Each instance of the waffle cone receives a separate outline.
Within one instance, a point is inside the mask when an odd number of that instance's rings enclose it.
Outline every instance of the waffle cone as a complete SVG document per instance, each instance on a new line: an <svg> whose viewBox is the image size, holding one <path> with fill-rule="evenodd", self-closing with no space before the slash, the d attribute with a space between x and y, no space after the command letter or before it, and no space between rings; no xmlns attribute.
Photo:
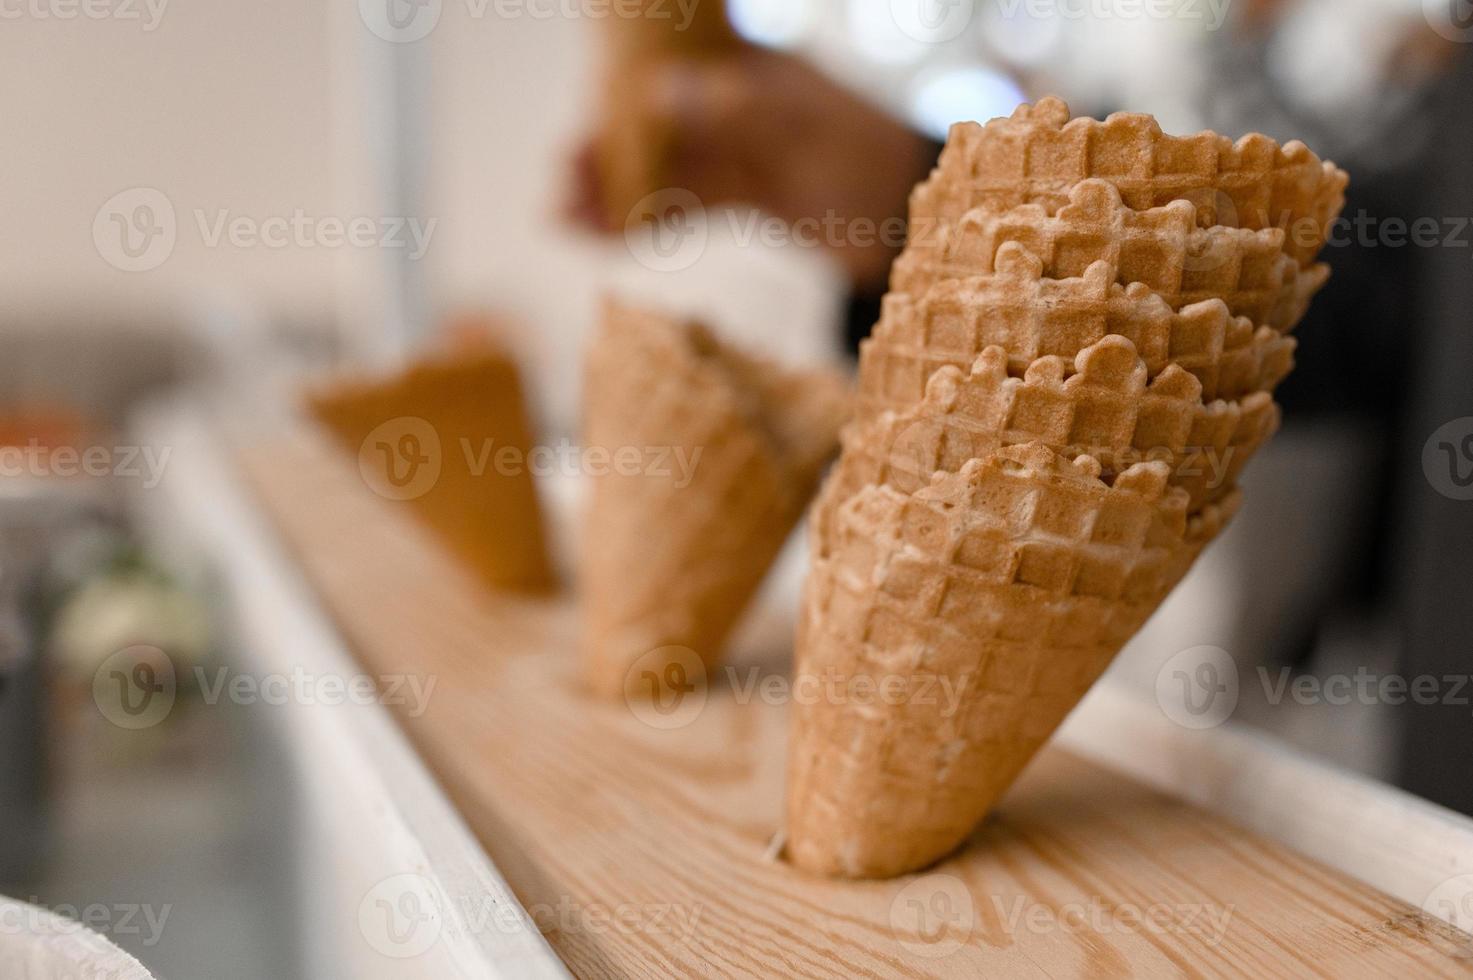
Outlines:
<svg viewBox="0 0 1473 980"><path fill-rule="evenodd" d="M923 866L948 853L964 839L1126 642L1159 605L1236 504L1236 497L1189 520L1185 493L1168 487L1164 464L1139 464L1107 486L1087 456L1071 462L1038 444L1001 449L911 494L873 485L848 498L833 514L826 545L817 545L802 614L795 691L823 692L796 700L790 751L787 845L790 860L808 871L854 877L887 877Z"/></svg>
<svg viewBox="0 0 1473 980"><path fill-rule="evenodd" d="M457 559L489 588L541 592L552 589L557 581L548 559L542 517L533 480L525 464L533 442L516 364L487 339L462 337L454 350L429 356L391 377L343 380L309 395L308 408L343 448L356 457L365 480L393 506L405 507L430 528ZM514 450L521 465L499 468L494 465L494 452Z"/></svg>
<svg viewBox="0 0 1473 980"><path fill-rule="evenodd" d="M812 561L797 640L795 688L839 693L796 700L788 783L787 836L789 858L808 871L845 876L887 876L922 868L959 844L1221 529L1239 504L1239 472L1279 425L1272 391L1294 365L1293 329L1328 273L1313 258L1343 200L1345 175L1295 142L1282 147L1263 136L1170 138L1146 115L1071 121L1064 103L1048 98L1003 120L955 126L936 171L912 196L911 238L897 262L878 326L861 351L857 417L843 432L840 462L818 496L810 523Z"/></svg>
<svg viewBox="0 0 1473 980"><path fill-rule="evenodd" d="M667 473L613 469L594 474L581 572L585 609L585 667L589 685L605 695L618 695L635 660L650 668L649 652L670 647L692 650L709 666L718 661L724 641L808 503L825 464L833 456L849 400L841 379L820 372L788 372L731 349L699 326L611 304L588 360L585 413L585 445L613 457L634 451L647 461L662 453L671 461Z"/></svg>

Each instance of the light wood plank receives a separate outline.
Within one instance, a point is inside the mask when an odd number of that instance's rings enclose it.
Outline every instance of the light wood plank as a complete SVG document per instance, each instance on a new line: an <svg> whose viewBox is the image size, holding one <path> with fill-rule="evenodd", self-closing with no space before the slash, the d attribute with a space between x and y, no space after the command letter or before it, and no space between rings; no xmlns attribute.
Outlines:
<svg viewBox="0 0 1473 980"><path fill-rule="evenodd" d="M400 721L559 955L579 976L1074 977L1473 975L1473 941L1436 919L1231 824L1058 749L1047 750L964 851L926 873L886 882L834 882L808 877L765 855L780 820L786 709L740 693L747 677L785 677L781 662L739 664L735 687L719 673L700 714L683 727L661 731L624 705L593 702L576 681L577 618L571 598L540 602L485 595L449 565L420 530L376 497L308 433L244 450L242 467L366 669L377 674L415 673L436 682L425 713Z"/></svg>

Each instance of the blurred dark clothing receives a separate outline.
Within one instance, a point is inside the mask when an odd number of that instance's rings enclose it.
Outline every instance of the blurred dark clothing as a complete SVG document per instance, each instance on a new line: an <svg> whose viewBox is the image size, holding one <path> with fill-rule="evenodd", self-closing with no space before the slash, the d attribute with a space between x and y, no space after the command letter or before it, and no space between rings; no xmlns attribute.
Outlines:
<svg viewBox="0 0 1473 980"><path fill-rule="evenodd" d="M1473 246L1414 249L1425 273L1415 278L1423 312L1413 364L1408 419L1391 459L1400 492L1391 531L1405 675L1466 678L1473 673L1473 501L1449 499L1431 484L1422 466L1423 447L1436 430L1448 422L1473 415ZM1454 691L1455 683L1443 682L1438 688L1462 704L1410 705L1404 709L1400 783L1411 792L1473 815L1473 683ZM1435 110L1438 138L1418 181L1425 195L1423 214L1446 219L1473 218L1473 182L1468 175L1473 159L1473 118L1466 99L1473 88L1473 53L1469 53L1440 91Z"/></svg>

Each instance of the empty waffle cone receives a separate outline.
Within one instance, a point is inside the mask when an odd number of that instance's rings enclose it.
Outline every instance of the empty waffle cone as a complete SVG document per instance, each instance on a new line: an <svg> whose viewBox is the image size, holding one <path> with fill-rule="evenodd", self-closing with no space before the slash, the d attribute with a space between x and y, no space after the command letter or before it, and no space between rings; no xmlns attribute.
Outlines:
<svg viewBox="0 0 1473 980"><path fill-rule="evenodd" d="M354 455L367 485L392 505L405 507L434 532L444 545L489 588L546 592L557 584L548 559L541 510L527 462L533 441L516 363L487 339L463 337L455 350L427 357L391 377L342 381L308 396L309 410L350 454ZM497 453L513 452L515 463L498 467Z"/></svg>
<svg viewBox="0 0 1473 980"><path fill-rule="evenodd" d="M717 662L729 633L810 500L823 468L835 451L850 399L844 381L829 373L787 371L737 352L695 325L609 303L601 331L589 354L585 400L585 442L589 451L632 462L594 473L582 559L586 676L591 687L607 696L621 693L633 663L659 671L646 655L665 648L687 648L709 666Z"/></svg>
<svg viewBox="0 0 1473 980"><path fill-rule="evenodd" d="M1001 449L908 495L891 487L869 486L845 500L813 529L814 553L800 627L794 689L822 693L796 700L790 742L786 835L789 860L810 872L851 877L884 877L920 868L945 855L963 841L1127 641L1153 612L1235 508L1236 494L1189 519L1185 492L1169 487L1164 463L1138 463L1106 486L1092 458L1069 461L1039 444Z"/></svg>
<svg viewBox="0 0 1473 980"><path fill-rule="evenodd" d="M1286 233L1284 251L1302 266L1309 266L1324 244L1331 223L1343 206L1346 173L1320 159L1298 140L1282 145L1258 133L1235 141L1208 131L1180 138L1164 134L1153 116L1119 112L1102 121L1086 118L1071 119L1066 103L1047 97L987 123L964 122L954 126L932 178L916 188L911 201L912 224L921 228L954 223L977 207L997 214L1025 204L1039 204L1050 214L1067 205L1076 184L1097 177L1115 186L1126 205L1140 212L1184 199L1196 206L1202 226L1222 225L1253 230L1280 228Z"/></svg>
<svg viewBox="0 0 1473 980"><path fill-rule="evenodd" d="M857 418L843 432L841 459L811 512L811 568L797 640L795 685L839 695L795 700L787 807L788 854L803 869L837 876L887 876L918 869L949 852L966 836L1237 509L1239 471L1279 424L1271 392L1293 366L1293 329L1327 272L1312 261L1343 198L1346 176L1295 142L1282 147L1267 138L1169 137L1146 115L1070 121L1064 103L1049 98L1004 120L955 126L935 172L912 196L911 238L897 264L875 333L861 348Z"/></svg>
<svg viewBox="0 0 1473 980"><path fill-rule="evenodd" d="M662 0L641 0L634 9L625 5L619 14L608 18L603 30L606 48L600 133L597 144L599 179L610 227L621 228L640 217L635 213L643 198L666 187L674 137L667 120L651 107L659 100L654 88L663 69L674 59L710 60L725 57L740 51L743 44L727 20L724 3L705 0L686 9Z"/></svg>

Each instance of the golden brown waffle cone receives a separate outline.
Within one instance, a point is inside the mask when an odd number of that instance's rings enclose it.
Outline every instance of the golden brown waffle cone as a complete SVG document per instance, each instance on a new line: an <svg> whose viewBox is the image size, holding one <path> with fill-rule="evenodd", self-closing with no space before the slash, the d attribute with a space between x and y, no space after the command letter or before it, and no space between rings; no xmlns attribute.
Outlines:
<svg viewBox="0 0 1473 980"><path fill-rule="evenodd" d="M861 349L859 407L863 415L913 405L924 397L926 380L939 368L950 365L967 370L985 347L996 345L1008 352L1010 371L1020 374L1039 357L1054 355L1073 360L1083 349L1114 333L1130 340L1146 363L1151 378L1175 362L1198 378L1205 398L1234 398L1257 391L1271 391L1292 367L1294 342L1268 327L1255 330L1250 320L1231 317L1225 304L1215 299L1192 304L1178 312L1141 282L1121 287L1109 262L1094 262L1079 279L1045 279L1041 260L1013 241L998 248L993 274L940 282L920 298L893 292L884 298L880 323Z"/></svg>
<svg viewBox="0 0 1473 980"><path fill-rule="evenodd" d="M959 472L968 460L986 456L1005 446L1039 442L1070 459L1086 454L1100 462L1108 479L1139 462L1156 460L1167 464L1170 484L1187 491L1191 513L1231 492L1245 464L1278 427L1279 412L1270 394L1258 391L1240 400L1202 402L1200 381L1175 363L1148 381L1147 368L1128 339L1112 335L1081 351L1072 363L1052 355L1032 362L1022 378L1009 377L1007 353L999 346L987 347L967 373L948 366L931 375L923 404L905 413L887 412L869 422L851 425L843 434L845 451L837 479L840 500L868 485L886 485L907 493L923 488L937 472Z"/></svg>
<svg viewBox="0 0 1473 980"><path fill-rule="evenodd" d="M356 460L366 481L393 506L405 507L435 532L448 549L489 588L539 592L551 590L557 582L548 560L541 513L528 462L533 443L517 367L506 354L486 341L461 340L454 351L425 358L393 377L343 381L309 396L309 410ZM498 468L495 454L511 449L516 463Z"/></svg>
<svg viewBox="0 0 1473 980"><path fill-rule="evenodd" d="M1285 233L1278 229L1251 230L1220 226L1198 228L1196 207L1184 199L1142 212L1126 207L1114 185L1092 178L1071 189L1067 204L1050 215L1040 204L1028 204L997 215L981 209L968 212L958 223L931 228L913 227L908 247L894 265L891 289L921 297L937 282L991 273L1000 247L1015 241L1042 261L1042 275L1053 280L1082 276L1095 261L1109 262L1120 284L1143 283L1175 310L1209 299L1223 299L1231 313L1288 333L1302 318L1312 298L1329 276L1323 264L1302 269L1295 260L1284 254Z"/></svg>
<svg viewBox="0 0 1473 980"><path fill-rule="evenodd" d="M623 228L642 199L667 186L672 137L666 123L649 112L657 94L651 90L662 67L674 59L706 60L729 56L740 50L743 44L729 24L722 1L702 0L689 8L689 22L680 5L646 0L639 5L639 15L609 16L604 30L606 51L598 157L599 177L611 226Z"/></svg>
<svg viewBox="0 0 1473 980"><path fill-rule="evenodd" d="M1237 508L1240 469L1279 424L1271 392L1293 366L1292 329L1327 273L1311 261L1341 204L1346 176L1295 142L1282 148L1262 136L1171 138L1145 115L1071 121L1061 101L1045 100L1004 120L955 126L938 168L912 198L911 240L896 267L874 336L861 349L859 415L844 432L841 459L811 512L812 565L797 642L797 683L828 692L826 673L908 696L861 703L848 696L796 700L788 794L788 854L805 870L849 876L890 875L921 868L961 842ZM919 676L950 684L955 711L919 697Z"/></svg>
<svg viewBox="0 0 1473 980"><path fill-rule="evenodd" d="M986 124L958 123L953 129L932 178L917 188L911 202L912 223L920 228L956 222L976 207L997 213L1035 202L1051 213L1067 204L1070 192L1083 180L1102 177L1117 188L1126 205L1140 212L1183 199L1196 205L1203 226L1220 225L1249 229L1280 228L1286 230L1285 252L1302 265L1310 264L1324 243L1331 222L1343 206L1347 176L1296 141L1283 145L1257 133L1235 141L1208 131L1183 138L1166 135L1150 115L1117 113L1102 121L1086 118L1070 119L1068 105L1056 98L1046 98Z"/></svg>
<svg viewBox="0 0 1473 980"><path fill-rule="evenodd" d="M866 487L829 514L830 527L814 530L815 554L804 600L794 689L824 693L801 701L790 737L787 854L806 871L855 877L889 876L922 867L949 852L963 840L1117 653L1165 597L1236 506L1236 495L1188 520L1186 494L1168 487L1166 465L1142 463L1106 485L1087 456L1072 462L1037 444L1003 448L909 495L888 487Z"/></svg>
<svg viewBox="0 0 1473 980"><path fill-rule="evenodd" d="M687 647L709 665L718 661L725 639L809 501L825 464L833 455L850 400L843 380L823 372L788 372L733 350L696 325L610 303L588 359L585 411L585 444L615 454L632 446L648 463L651 453L670 452L670 475L628 471L594 474L582 560L586 676L592 688L607 696L621 693L633 662L658 671L644 655L663 647Z"/></svg>

